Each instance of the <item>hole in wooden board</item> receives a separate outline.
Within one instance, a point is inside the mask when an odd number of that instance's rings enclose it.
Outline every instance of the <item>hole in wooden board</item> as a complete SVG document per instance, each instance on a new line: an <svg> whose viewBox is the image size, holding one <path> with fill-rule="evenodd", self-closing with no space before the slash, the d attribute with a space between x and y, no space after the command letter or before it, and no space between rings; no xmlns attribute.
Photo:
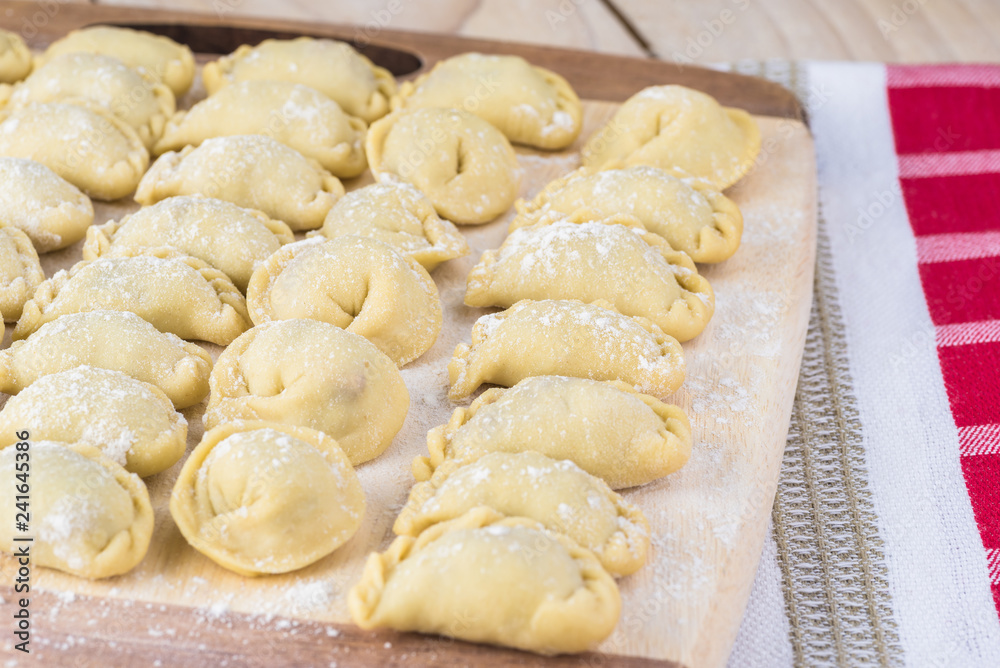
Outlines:
<svg viewBox="0 0 1000 668"><path fill-rule="evenodd" d="M334 37L328 34L274 30L247 27L231 26L161 23L117 22L112 25L146 31L165 36L188 46L197 54L212 54L227 55L243 44L255 45L267 39L292 39L302 36L339 39L350 44L377 65L389 70L394 76L399 77L418 71L423 65L421 58L414 53L373 43L359 43L353 40Z"/></svg>

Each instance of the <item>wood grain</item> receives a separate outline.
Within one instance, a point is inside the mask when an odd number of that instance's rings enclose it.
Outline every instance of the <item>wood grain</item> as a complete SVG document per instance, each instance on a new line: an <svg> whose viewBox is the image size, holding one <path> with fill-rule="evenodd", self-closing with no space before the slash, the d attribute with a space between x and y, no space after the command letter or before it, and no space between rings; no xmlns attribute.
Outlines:
<svg viewBox="0 0 1000 668"><path fill-rule="evenodd" d="M1000 61L1000 4L986 0L952 0L948 2L886 0L721 0L717 2L689 2L685 0L612 0L617 8L650 45L657 56L668 61L692 56L695 63L729 62L745 58L869 60L895 62Z"/></svg>
<svg viewBox="0 0 1000 668"><path fill-rule="evenodd" d="M173 0L168 3L158 0L101 0L99 4L173 9L207 13L229 19L237 17L258 17L356 24L360 31L374 35L385 29L441 33L466 37L507 41L577 49L627 56L645 56L643 51L602 2L591 0L573 3L568 0L456 0L425 2L418 0L359 0L329 2L324 0L294 0L278 3L271 0Z"/></svg>

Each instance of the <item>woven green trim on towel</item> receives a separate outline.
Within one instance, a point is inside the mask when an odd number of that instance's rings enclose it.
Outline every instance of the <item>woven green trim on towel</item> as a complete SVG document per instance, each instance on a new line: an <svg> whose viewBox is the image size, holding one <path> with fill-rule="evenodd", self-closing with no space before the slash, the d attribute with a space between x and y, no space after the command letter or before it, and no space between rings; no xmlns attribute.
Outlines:
<svg viewBox="0 0 1000 668"><path fill-rule="evenodd" d="M772 516L796 666L903 665L903 656L889 592L885 551L871 497L860 424L850 374L842 316L838 302L826 222L821 208L818 215L818 241L813 304L788 438ZM784 61L741 61L732 70L773 80L792 90L804 104L823 102L812 93L803 64Z"/></svg>

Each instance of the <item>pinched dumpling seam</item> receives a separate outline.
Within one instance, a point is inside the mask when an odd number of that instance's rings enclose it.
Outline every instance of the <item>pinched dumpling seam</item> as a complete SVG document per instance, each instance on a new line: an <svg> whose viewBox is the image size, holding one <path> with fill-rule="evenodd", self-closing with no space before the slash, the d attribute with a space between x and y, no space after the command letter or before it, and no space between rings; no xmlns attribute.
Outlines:
<svg viewBox="0 0 1000 668"><path fill-rule="evenodd" d="M433 428L427 434L428 456L416 456L411 463L411 470L418 483L430 480L436 470L446 462L455 461L466 463L475 461L476 457L458 454L450 447L455 436L480 410L498 401L509 388L490 388L484 392L468 407L457 407L447 423ZM673 450L689 455L692 447L692 438L690 422L683 410L676 405L668 404L648 395L621 381L603 381L638 399L648 406L662 421L666 433L672 441ZM608 484L614 489L628 485L617 485L612 482ZM686 455L680 465L687 462Z"/></svg>
<svg viewBox="0 0 1000 668"><path fill-rule="evenodd" d="M0 235L8 237L15 249L17 258L20 262L20 268L14 280L4 285L0 285L0 319L8 321L17 321L22 315L24 306L33 297L38 287L44 283L45 277L36 252L29 237L20 229L0 223Z"/></svg>
<svg viewBox="0 0 1000 668"><path fill-rule="evenodd" d="M534 515L528 517L538 521L551 531L567 536L594 553L608 572L616 576L630 575L638 570L645 562L649 541L649 524L641 510L612 490L605 481L585 471L570 460L557 462L543 455L538 456L550 460L551 465L567 467L575 473L586 478L600 496L608 501L615 509L616 529L602 544L592 545L585 544L571 534L558 518L544 518ZM428 503L433 504L436 496L449 481L455 473L482 460L466 461L446 459L437 467L429 480L417 483L411 490L408 500L393 525L393 531L398 535L416 536L438 521L433 512L428 510ZM495 511L510 516L501 508L486 504ZM493 453L515 457L517 453ZM595 512L591 507L582 512Z"/></svg>
<svg viewBox="0 0 1000 668"><path fill-rule="evenodd" d="M493 642L545 654L554 654L585 651L610 634L619 619L621 603L619 591L613 579L603 568L593 553L578 545L566 536L549 531L537 522L526 518L508 518L488 508L479 507L456 519L431 526L415 538L408 536L397 537L382 554L372 553L366 562L361 578L349 593L348 603L353 620L362 628L369 629L380 625L377 616L385 588L400 565L452 531L526 528L548 537L561 547L578 566L582 586L568 599L548 600L526 615L527 628L481 629L459 625L453 636L469 640ZM592 597L586 604L578 599L584 590ZM573 610L574 605L585 605L588 610ZM429 631L425 629L407 628L402 630ZM502 555L494 553L496 559L502 559ZM567 627L574 629L572 633L567 633ZM448 631L435 629L439 633Z"/></svg>
<svg viewBox="0 0 1000 668"><path fill-rule="evenodd" d="M682 342L691 339L702 331L714 313L714 293L707 279L699 274L694 263L685 252L673 249L667 241L660 236L647 232L639 220L632 216L623 214L604 217L588 209L580 209L570 216L550 219L534 226L520 228L510 235L499 249L485 251L480 260L468 275L465 303L472 306L507 305L508 299L498 299L500 294L507 292L511 300L529 297L501 284L491 290L497 280L494 275L497 265L505 260L505 250L515 254L522 245L542 253L545 247L531 241L533 231L543 232L545 228L564 223L580 225L596 224L605 225L620 225L633 230L668 266L681 292L680 299L675 300L666 314L646 313L626 313L617 304L615 308L626 315L643 317L654 322L666 333ZM580 298L587 299L585 295L547 294L546 298L558 299ZM563 257L567 270L574 267L571 256ZM592 295L612 302L612 294ZM624 269L620 267L609 267L611 271ZM531 270L523 272L530 276Z"/></svg>
<svg viewBox="0 0 1000 668"><path fill-rule="evenodd" d="M555 91L555 113L539 130L538 136L530 136L522 131L513 131L507 136L512 142L549 150L555 150L567 147L576 139L582 128L582 105L578 96L566 79L550 70L524 62L535 72ZM429 79L454 66L451 58L437 62L431 70L413 80L402 83L397 94L391 100L392 111L407 108L409 100L419 93L423 84ZM462 97L460 104L443 104L437 106L454 106L473 112L481 105L490 101L480 99L475 90L456 91L456 98ZM489 79L487 65L481 78ZM506 133L514 128L499 128ZM471 72L462 72L467 75L474 76ZM480 54L464 54L465 57ZM512 56L499 56L510 58L519 58ZM531 109L537 116L537 110Z"/></svg>
<svg viewBox="0 0 1000 668"><path fill-rule="evenodd" d="M121 255L127 258L149 257L179 261L191 268L212 288L220 303L219 316L230 325L237 326L235 318L239 320L242 328L233 337L246 330L251 324L244 297L224 272L213 268L203 261L180 252L175 249L162 247ZM62 270L40 285L31 300L25 304L25 308L18 322L13 335L15 339L23 339L35 331L44 323L47 310L57 298L60 292L78 273L99 260L78 262L68 270ZM229 334L223 331L220 336L229 339ZM232 315L227 314L227 309L231 311Z"/></svg>
<svg viewBox="0 0 1000 668"><path fill-rule="evenodd" d="M732 256L740 245L743 229L743 216L738 206L705 179L696 178L676 170L666 170L642 165L627 167L619 161L606 166L599 170L583 167L549 183L532 201L519 199L514 203L518 214L513 218L508 228L509 233L526 226L546 223L560 218L578 216L580 210L592 210L589 216L595 219L629 211L611 212L597 193L592 193L586 204L566 210L553 203L564 189L603 172L612 171L652 170L663 173L666 177L676 179L704 198L712 210L712 218L698 232L697 244L692 248L677 247L699 263L713 263L720 262ZM672 223L669 211L665 211L662 224L669 227ZM674 246L670 238L664 234L646 227L647 231L661 236Z"/></svg>

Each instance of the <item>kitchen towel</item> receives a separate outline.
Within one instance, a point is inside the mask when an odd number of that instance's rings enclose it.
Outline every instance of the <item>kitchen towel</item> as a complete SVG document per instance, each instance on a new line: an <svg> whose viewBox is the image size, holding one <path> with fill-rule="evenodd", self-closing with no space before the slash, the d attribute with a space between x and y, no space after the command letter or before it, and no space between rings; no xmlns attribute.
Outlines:
<svg viewBox="0 0 1000 668"><path fill-rule="evenodd" d="M870 63L738 63L735 70L769 77L795 90L807 109L816 143L819 175L820 231L812 318L769 538L745 618L730 660L730 666L832 665L1000 666L1000 66L895 66Z"/></svg>

